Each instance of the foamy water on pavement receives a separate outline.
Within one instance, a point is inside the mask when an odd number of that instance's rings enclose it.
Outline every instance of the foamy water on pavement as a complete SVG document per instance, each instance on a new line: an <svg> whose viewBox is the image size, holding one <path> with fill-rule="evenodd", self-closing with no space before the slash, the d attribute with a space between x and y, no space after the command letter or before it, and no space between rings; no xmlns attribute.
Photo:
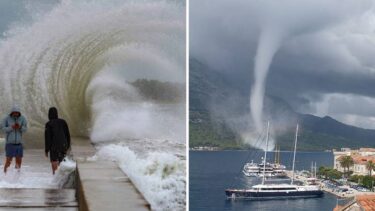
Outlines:
<svg viewBox="0 0 375 211"><path fill-rule="evenodd" d="M52 189L56 189L60 188L69 175L75 168L75 162L71 161L66 162L62 162L58 171L53 176L52 172L49 159L44 156L44 150L25 150L24 155L22 167L20 171L14 168L15 163L14 159L6 174L4 174L3 170L5 158L3 152L2 154L3 156L1 161L0 170L1 168L0 177L0 188L33 188Z"/></svg>

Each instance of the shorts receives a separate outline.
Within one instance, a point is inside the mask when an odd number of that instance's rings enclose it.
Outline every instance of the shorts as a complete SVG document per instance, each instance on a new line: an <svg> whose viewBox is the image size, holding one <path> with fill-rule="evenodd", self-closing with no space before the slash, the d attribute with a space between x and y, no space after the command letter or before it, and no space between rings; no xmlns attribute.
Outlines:
<svg viewBox="0 0 375 211"><path fill-rule="evenodd" d="M6 144L5 149L6 153L6 157L23 157L23 148L22 144Z"/></svg>
<svg viewBox="0 0 375 211"><path fill-rule="evenodd" d="M50 152L50 159L51 163L53 161L57 161L62 162L62 161L65 157L66 153L64 152L52 150Z"/></svg>

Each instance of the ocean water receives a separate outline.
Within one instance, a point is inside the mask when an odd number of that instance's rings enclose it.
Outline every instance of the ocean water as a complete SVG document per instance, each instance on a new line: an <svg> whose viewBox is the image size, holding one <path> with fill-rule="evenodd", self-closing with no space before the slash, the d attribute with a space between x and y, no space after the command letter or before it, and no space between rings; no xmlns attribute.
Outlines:
<svg viewBox="0 0 375 211"><path fill-rule="evenodd" d="M153 92L146 95L132 83L141 78L185 87L185 3L181 1L147 0L143 1L133 0L60 0L43 8L43 1L24 1L26 21L13 22L0 39L0 64L1 68L0 89L0 114L8 114L12 104L18 104L29 121L29 129L24 138L43 145L43 134L49 106L54 106L58 108L60 116L68 122L72 136L87 137L97 146L98 152L95 159L106 159L115 160L124 172L128 175L150 203L153 210L181 210L185 208L186 185L185 151L185 90L181 90L181 100L167 102L158 100ZM148 90L155 90L155 87L142 87Z"/></svg>
<svg viewBox="0 0 375 211"><path fill-rule="evenodd" d="M122 170L130 177L132 181L152 206L152 210L185 210L186 202L186 171L185 148L184 143L177 146L168 143L164 140L149 139L153 144L148 143L143 139L137 141L135 140L123 141L119 143L113 144L97 146L98 151L96 155L93 159L98 159L111 160L117 162ZM159 143L158 149L148 149L147 146L153 146ZM133 148L144 148L139 151ZM168 146L173 153L168 150Z"/></svg>
<svg viewBox="0 0 375 211"><path fill-rule="evenodd" d="M336 204L336 197L327 193L321 198L299 199L275 200L263 200L259 201L247 200L228 200L225 196L224 190L228 188L241 188L250 187L255 183L260 182L259 179L249 178L242 174L242 168L246 160L250 161L259 162L264 153L261 151L220 151L214 152L190 151L189 156L189 169L190 173L189 178L189 205L191 211L200 211L243 210L278 211L304 210L309 211L321 210L322 211L332 211ZM316 162L318 167L323 165L328 166L333 166L333 157L332 153L326 152L297 152L296 159L296 170L310 170L311 162ZM281 152L280 159L282 163L291 169L292 158L293 152ZM273 152L267 153L267 161L274 161Z"/></svg>

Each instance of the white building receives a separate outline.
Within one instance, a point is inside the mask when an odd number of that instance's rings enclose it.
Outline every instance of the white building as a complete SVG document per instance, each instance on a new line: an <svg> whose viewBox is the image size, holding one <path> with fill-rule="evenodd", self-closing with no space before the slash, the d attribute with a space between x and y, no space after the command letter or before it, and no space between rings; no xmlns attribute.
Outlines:
<svg viewBox="0 0 375 211"><path fill-rule="evenodd" d="M349 156L353 157L354 165L348 169L353 172L353 174L360 175L366 175L368 174L368 170L366 169L366 165L368 161L371 161L375 163L375 149L373 148L361 148L358 150L352 150L349 148L343 148L339 151L334 151L334 168L338 170L339 171L343 172L344 170L340 164L340 161L341 157L345 156Z"/></svg>

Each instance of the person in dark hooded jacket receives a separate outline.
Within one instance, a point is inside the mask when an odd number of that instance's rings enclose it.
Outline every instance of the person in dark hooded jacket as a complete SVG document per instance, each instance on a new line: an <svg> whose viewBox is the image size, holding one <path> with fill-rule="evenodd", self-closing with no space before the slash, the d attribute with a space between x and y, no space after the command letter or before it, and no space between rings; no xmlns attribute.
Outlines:
<svg viewBox="0 0 375 211"><path fill-rule="evenodd" d="M70 148L70 134L68 126L65 120L58 118L58 110L54 107L50 107L48 114L49 120L45 126L45 154L48 158L48 152L50 158L52 170L54 175L59 165L66 156L67 152Z"/></svg>

